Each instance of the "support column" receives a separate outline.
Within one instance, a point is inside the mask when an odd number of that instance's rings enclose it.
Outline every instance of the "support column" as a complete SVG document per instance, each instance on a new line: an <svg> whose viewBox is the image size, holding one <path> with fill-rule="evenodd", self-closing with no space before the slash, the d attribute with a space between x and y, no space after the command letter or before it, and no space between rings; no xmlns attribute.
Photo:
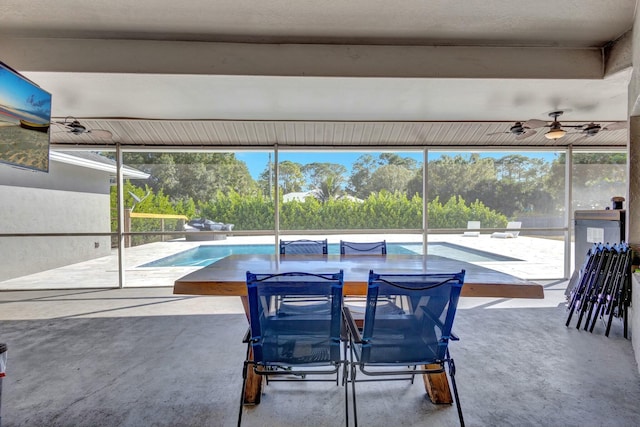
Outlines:
<svg viewBox="0 0 640 427"><path fill-rule="evenodd" d="M632 248L637 251L640 246L640 219L638 215L640 211L640 89L640 43L640 11L636 10L636 14L634 18L634 28L632 32L632 60L633 68L628 91L629 139L627 154L627 162L628 180L626 237ZM632 283L637 284L632 289L632 304L630 308L629 319L632 343L636 360L640 371L640 333L635 333L640 331L640 317L637 312L640 308L637 291L638 274L633 274ZM633 300L636 300L635 308Z"/></svg>
<svg viewBox="0 0 640 427"><path fill-rule="evenodd" d="M636 253L640 252L640 219L637 214L640 210L640 116L630 116L629 121L628 168L628 176L627 219L626 234L627 232L627 241ZM640 331L640 305L636 300L638 299L639 281L638 274L632 274L632 301L629 314L629 322L631 333L632 344L636 360L640 370L640 335L635 331Z"/></svg>
<svg viewBox="0 0 640 427"><path fill-rule="evenodd" d="M629 118L629 135L628 160L628 183L627 220L627 241L637 250L640 246L640 219L637 214L640 213L640 116L633 116Z"/></svg>

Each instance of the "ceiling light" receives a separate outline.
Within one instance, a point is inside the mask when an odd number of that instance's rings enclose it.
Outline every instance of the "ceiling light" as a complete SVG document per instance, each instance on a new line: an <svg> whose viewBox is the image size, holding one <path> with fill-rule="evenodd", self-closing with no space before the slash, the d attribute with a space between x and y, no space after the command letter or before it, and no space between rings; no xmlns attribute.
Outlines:
<svg viewBox="0 0 640 427"><path fill-rule="evenodd" d="M554 140L561 138L566 134L566 131L560 128L552 128L551 130L544 134L547 139Z"/></svg>

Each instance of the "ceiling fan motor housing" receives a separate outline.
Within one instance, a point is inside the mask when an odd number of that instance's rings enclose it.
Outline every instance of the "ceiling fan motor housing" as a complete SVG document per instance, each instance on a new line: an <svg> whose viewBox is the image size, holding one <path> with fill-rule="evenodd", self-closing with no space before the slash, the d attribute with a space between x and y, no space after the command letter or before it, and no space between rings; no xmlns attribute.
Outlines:
<svg viewBox="0 0 640 427"><path fill-rule="evenodd" d="M510 132L516 135L522 135L525 131L525 130L521 122L517 122L510 128Z"/></svg>
<svg viewBox="0 0 640 427"><path fill-rule="evenodd" d="M86 127L82 125L76 120L72 122L67 124L67 125L70 129L71 132L75 134L80 134L85 132L86 131Z"/></svg>
<svg viewBox="0 0 640 427"><path fill-rule="evenodd" d="M588 124L583 126L583 132L588 136L593 136L597 134L601 129L601 126L592 122Z"/></svg>

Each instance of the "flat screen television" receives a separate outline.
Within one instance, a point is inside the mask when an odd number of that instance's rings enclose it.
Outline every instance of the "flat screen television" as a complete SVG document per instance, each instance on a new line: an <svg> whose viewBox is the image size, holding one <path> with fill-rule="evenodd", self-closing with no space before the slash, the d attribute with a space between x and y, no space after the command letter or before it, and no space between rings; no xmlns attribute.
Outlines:
<svg viewBox="0 0 640 427"><path fill-rule="evenodd" d="M51 95L10 67L0 61L0 162L11 165L39 171L48 172L49 164L50 135L49 130L51 118Z"/></svg>

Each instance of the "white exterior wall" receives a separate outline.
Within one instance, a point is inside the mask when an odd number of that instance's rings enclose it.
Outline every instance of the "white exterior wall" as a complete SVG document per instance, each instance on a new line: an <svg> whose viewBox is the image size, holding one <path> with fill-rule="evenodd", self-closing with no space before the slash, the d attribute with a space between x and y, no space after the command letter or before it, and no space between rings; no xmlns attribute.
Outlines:
<svg viewBox="0 0 640 427"><path fill-rule="evenodd" d="M28 171L0 164L0 234L27 233L104 233L110 231L109 173L56 162L51 162L49 173ZM72 236L68 237L0 237L0 281L95 258L110 255L110 236Z"/></svg>

